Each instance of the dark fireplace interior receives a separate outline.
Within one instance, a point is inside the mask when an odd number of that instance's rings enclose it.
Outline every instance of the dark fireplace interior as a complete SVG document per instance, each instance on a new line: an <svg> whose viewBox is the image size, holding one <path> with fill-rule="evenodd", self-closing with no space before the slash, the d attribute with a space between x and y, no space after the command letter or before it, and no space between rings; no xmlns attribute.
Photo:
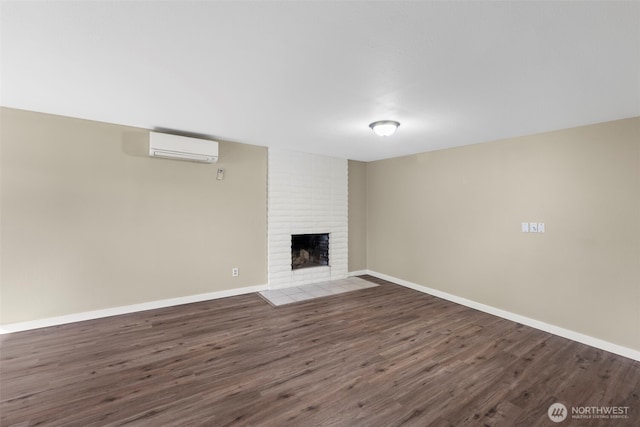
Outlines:
<svg viewBox="0 0 640 427"><path fill-rule="evenodd" d="M292 235L291 252L292 263L291 263L292 269L296 269L329 265L329 233L322 234L306 234Z"/></svg>

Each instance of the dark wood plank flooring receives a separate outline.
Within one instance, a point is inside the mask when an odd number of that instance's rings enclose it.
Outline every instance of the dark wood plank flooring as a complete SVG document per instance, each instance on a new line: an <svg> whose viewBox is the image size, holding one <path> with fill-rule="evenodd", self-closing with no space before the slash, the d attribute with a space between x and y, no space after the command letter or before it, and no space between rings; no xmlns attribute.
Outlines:
<svg viewBox="0 0 640 427"><path fill-rule="evenodd" d="M0 425L5 426L277 426L524 426L567 425L640 426L640 363L371 277L364 277L382 286L274 308L253 294L11 334L0 337ZM546 409L557 400L569 406L629 406L629 419L610 420L565 420L561 425L550 422Z"/></svg>

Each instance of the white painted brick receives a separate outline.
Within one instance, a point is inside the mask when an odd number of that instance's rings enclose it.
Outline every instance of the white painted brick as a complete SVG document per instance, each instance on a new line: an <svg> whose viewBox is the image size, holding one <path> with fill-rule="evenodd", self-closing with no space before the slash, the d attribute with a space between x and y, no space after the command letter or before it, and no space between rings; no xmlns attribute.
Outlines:
<svg viewBox="0 0 640 427"><path fill-rule="evenodd" d="M268 159L268 235L268 269L270 288L275 288L298 285L346 276L348 265L348 247L347 243L348 221L348 176L347 160L277 149L269 149ZM331 238L329 246L331 266L291 271L291 234L320 233L331 232Z"/></svg>

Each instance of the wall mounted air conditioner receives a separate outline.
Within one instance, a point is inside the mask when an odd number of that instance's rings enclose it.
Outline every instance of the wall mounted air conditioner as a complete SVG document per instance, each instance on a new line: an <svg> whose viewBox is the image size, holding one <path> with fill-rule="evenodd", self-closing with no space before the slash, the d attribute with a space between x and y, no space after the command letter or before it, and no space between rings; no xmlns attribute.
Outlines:
<svg viewBox="0 0 640 427"><path fill-rule="evenodd" d="M218 160L218 142L214 141L194 138L162 133L150 132L149 156L156 157L210 163L216 163Z"/></svg>

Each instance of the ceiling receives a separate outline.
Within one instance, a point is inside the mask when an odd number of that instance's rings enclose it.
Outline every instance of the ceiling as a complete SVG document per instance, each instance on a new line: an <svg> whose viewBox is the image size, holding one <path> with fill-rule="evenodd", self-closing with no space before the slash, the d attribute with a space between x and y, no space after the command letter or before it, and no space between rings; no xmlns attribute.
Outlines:
<svg viewBox="0 0 640 427"><path fill-rule="evenodd" d="M630 117L640 116L640 2L471 2L331 1L301 2L235 1L161 1L1 2L1 102L3 106L153 129L168 129L245 143L368 161ZM401 127L392 137L378 137L367 127L370 122L383 119L399 120Z"/></svg>

